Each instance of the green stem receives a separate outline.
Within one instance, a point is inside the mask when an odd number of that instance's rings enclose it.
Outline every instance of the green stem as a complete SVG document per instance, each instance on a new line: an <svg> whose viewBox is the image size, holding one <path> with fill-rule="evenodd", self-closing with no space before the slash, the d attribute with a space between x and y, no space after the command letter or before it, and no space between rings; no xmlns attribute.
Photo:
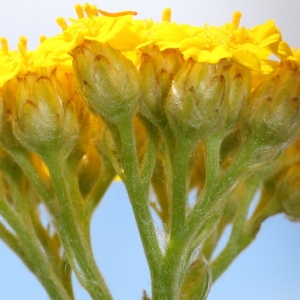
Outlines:
<svg viewBox="0 0 300 300"><path fill-rule="evenodd" d="M57 243L53 243L54 235L53 237L49 235L49 232L45 229L41 223L40 217L36 208L31 208L29 212L30 214L30 218L34 232L43 248L43 249L48 257L50 262L53 266L55 266L59 265L61 257L60 258L59 251L60 251L59 242Z"/></svg>
<svg viewBox="0 0 300 300"><path fill-rule="evenodd" d="M157 156L157 149L158 145L156 133L152 127L148 124L146 124L147 131L148 135L148 140L146 153L142 164L140 174L141 182L146 185L146 184L150 185L151 180L153 176L154 169Z"/></svg>
<svg viewBox="0 0 300 300"><path fill-rule="evenodd" d="M187 191L187 175L188 171L189 161L191 157L192 150L194 149L195 144L188 138L182 136L178 138L176 146L174 155L172 158L172 194L171 198L170 221L170 241L175 242L182 239L182 234L184 227L186 216L186 210L188 194Z"/></svg>
<svg viewBox="0 0 300 300"><path fill-rule="evenodd" d="M222 207L219 202L226 193L230 192L234 185L238 183L239 180L243 179L249 169L249 161L255 151L256 145L249 144L245 146L238 157L228 168L222 175L218 177L213 184L213 185L208 188L205 187L203 192L189 216L187 220L186 227L185 236L190 239L197 232L197 228L202 225L203 222L206 222L206 217L211 215L214 210L220 210Z"/></svg>
<svg viewBox="0 0 300 300"><path fill-rule="evenodd" d="M1 222L0 224L0 239L4 241L4 242L22 261L27 267L30 271L34 273L34 271L30 263L30 262L26 256L25 252L21 249L20 242L15 235L10 232Z"/></svg>
<svg viewBox="0 0 300 300"><path fill-rule="evenodd" d="M261 224L263 220L273 214L266 213L260 215L259 221L258 219L253 222L250 222L243 227L244 231L237 240L232 239L223 250L219 255L213 262L211 266L213 274L213 281L215 282L224 272L242 251L247 248L250 243L254 240ZM275 210L274 214L278 213Z"/></svg>
<svg viewBox="0 0 300 300"><path fill-rule="evenodd" d="M158 280L153 281L152 290L152 300L170 299L175 300L180 298L180 291L183 269L189 261L189 259L184 251L186 250L180 242L176 243L172 243L168 245L161 268L161 271L159 275Z"/></svg>
<svg viewBox="0 0 300 300"><path fill-rule="evenodd" d="M260 181L256 177L248 179L245 183L245 189L246 189L244 197L242 198L238 209L235 216L230 237L228 242L226 246L216 259L212 262L211 266L213 277L213 282L215 282L227 268L238 255L251 243L255 236L244 232L246 220L250 205L257 190Z"/></svg>
<svg viewBox="0 0 300 300"><path fill-rule="evenodd" d="M27 262L31 267L30 268L34 273L40 281L45 288L47 292L52 299L60 299L62 300L71 299L70 295L66 291L60 281L60 279L55 273L52 267L47 258L40 248L39 243L36 238L34 232L23 223L18 215L13 212L5 201L4 199L0 199L0 213L5 219L15 232L19 239L21 248L24 252L25 257Z"/></svg>
<svg viewBox="0 0 300 300"><path fill-rule="evenodd" d="M117 125L120 135L122 147L122 162L124 171L126 188L129 196L142 242L152 278L156 278L162 259L162 254L155 231L154 223L151 214L149 204L149 190L150 180L141 180L136 148L135 137L132 119L131 116L123 116L123 118L120 117ZM150 173L155 166L148 166L145 161L144 166L149 168Z"/></svg>
<svg viewBox="0 0 300 300"><path fill-rule="evenodd" d="M20 149L8 152L13 157L14 161L18 164L38 194L45 202L45 204L52 215L55 215L56 211L56 204L52 197L50 189L46 187L34 167L32 163L28 152L22 148L20 148Z"/></svg>
<svg viewBox="0 0 300 300"><path fill-rule="evenodd" d="M191 157L191 154L196 144L194 139L182 135L177 138L176 146L173 150L174 154L170 153L172 168L171 173L166 174L167 176L171 176L171 196L170 221L170 235L159 277L159 281L154 282L152 292L153 300L164 299L170 299L174 300L180 298L180 288L190 257L189 248L181 242L184 240L183 234L186 217L186 209L188 196L187 185L187 181L189 166L189 161Z"/></svg>
<svg viewBox="0 0 300 300"><path fill-rule="evenodd" d="M225 270L234 259L252 240L251 238L245 238L243 231L249 207L257 189L260 182L258 179L253 177L248 180L244 183L244 189L245 193L241 197L241 201L238 209L236 213L230 237L227 245L216 259L212 262L211 266L212 276L214 282ZM205 284L205 278L206 276L203 271L203 266L200 265L197 274L195 271L197 278L191 283L192 285L190 289L191 293L190 298L193 299L198 299L197 296L201 294L206 287Z"/></svg>
<svg viewBox="0 0 300 300"><path fill-rule="evenodd" d="M68 184L69 198L72 199L72 206L74 210L81 210L83 206L83 199L82 199L78 183L77 171L77 167L80 159L81 158L80 151L77 152L79 153L74 153L70 155L69 156L65 163L64 173L64 177L69 179L68 180Z"/></svg>
<svg viewBox="0 0 300 300"><path fill-rule="evenodd" d="M163 224L165 232L168 234L170 229L170 207L172 192L171 188L172 186L172 180L171 176L167 176L168 174L172 174L172 167L168 150L164 142L160 146L160 155L161 157L157 159L155 164L154 173L152 177L152 184L157 200L160 209L156 208L158 214Z"/></svg>
<svg viewBox="0 0 300 300"><path fill-rule="evenodd" d="M68 189L66 179L64 176L64 168L59 159L59 153L49 151L44 157L44 161L48 167L59 204L59 211L56 220L60 235L61 240L66 254L71 265L79 281L82 285L90 294L93 299L112 299L110 293L98 268L94 258L89 240L89 236L84 228L83 222L80 218L80 212L76 209L74 209L72 200L70 197L70 192Z"/></svg>
<svg viewBox="0 0 300 300"><path fill-rule="evenodd" d="M115 172L111 165L106 162L105 165L101 171L99 176L95 184L90 192L86 197L84 200L84 214L85 214L84 218L86 219L90 219L92 214L106 192L108 188L111 184L114 178L116 173Z"/></svg>
<svg viewBox="0 0 300 300"><path fill-rule="evenodd" d="M224 137L223 132L219 133L218 132L208 137L205 142L206 154L206 162L205 166L206 170L206 176L205 189L213 189L216 182L218 178L220 165L219 167L220 155L220 148Z"/></svg>
<svg viewBox="0 0 300 300"><path fill-rule="evenodd" d="M42 225L38 213L38 209L37 207L39 203L37 196L33 191L29 189L27 181L25 181L25 177L18 166L16 164L16 167L6 174L6 178L13 201L14 209L14 213L19 216L19 221L23 223L27 230L31 235L36 244L45 251L45 255L44 259L52 266L53 270L57 275L59 279L72 299L74 298L70 279L66 277L66 271L58 269L61 261L60 250L60 243L57 236L55 241L55 236L51 237Z"/></svg>
<svg viewBox="0 0 300 300"><path fill-rule="evenodd" d="M63 285L72 298L74 298L73 293L71 276L71 270L68 262L61 254L61 244L57 231L54 235L50 235L48 231L45 229L41 223L40 217L36 209L33 208L29 210L31 222L35 233L47 256L50 263L54 268L56 273L60 275L60 280Z"/></svg>
<svg viewBox="0 0 300 300"><path fill-rule="evenodd" d="M176 240L170 239L166 252L165 258L160 277L163 284L160 285L165 288L159 287L154 299L178 299L179 293L184 275L185 275L191 254L196 245L193 241L198 239L201 235L205 236L205 231L206 225L208 225L207 231L211 233L211 228L215 227L219 220L218 215L222 212L218 211L223 207L219 204L215 209L215 200L221 198L225 193L229 191L236 182L245 171L247 166L248 161L251 156L251 151L246 151L240 155L239 159L227 170L223 176L218 176L219 164L219 150L221 143L221 139L217 137L208 143L207 148L211 156L207 158L207 163L211 165L207 169L213 173L208 176L208 180L201 199L197 203L191 213L186 222L183 222L184 228L177 228L182 234L181 239ZM176 181L173 186L173 192L186 198L186 186ZM173 175L176 180L181 177L177 177L175 173L180 172L177 168L173 168ZM176 182L181 188L181 190L176 190ZM185 172L184 182L186 182L186 174ZM181 170L185 168L181 165Z"/></svg>

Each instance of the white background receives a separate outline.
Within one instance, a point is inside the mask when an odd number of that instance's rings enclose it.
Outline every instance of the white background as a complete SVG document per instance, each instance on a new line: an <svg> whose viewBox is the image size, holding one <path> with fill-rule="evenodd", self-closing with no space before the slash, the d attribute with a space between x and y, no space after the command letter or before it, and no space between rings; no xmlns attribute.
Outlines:
<svg viewBox="0 0 300 300"><path fill-rule="evenodd" d="M208 300L296 300L300 298L300 225L288 221L282 216L277 216L265 222L256 240L232 265L213 287ZM150 290L150 283L149 274L126 194L121 183L114 183L94 216L92 227L92 236L95 253L101 269L116 300L130 300L141 299L142 289ZM160 20L162 10L167 7L172 7L172 20L182 23L187 23L195 25L202 25L207 22L213 25L220 25L231 20L232 11L240 10L243 14L241 26L251 27L264 22L269 19L274 19L283 34L283 39L287 41L293 46L300 46L300 20L299 16L300 8L299 0L255 0L249 1L220 0L150 1L126 0L111 0L92 2L102 9L111 12L126 10L134 10L138 12L138 18L152 18ZM24 35L29 38L29 48L34 49L38 44L40 35L50 36L60 32L60 28L56 25L55 20L57 16L70 17L75 17L75 12L73 8L77 1L67 0L47 0L34 1L0 0L0 36L7 37L11 48L15 49L19 36ZM16 256L0 241L0 299L17 300L48 299L46 294L33 275L29 273ZM77 299L81 300L90 299L88 295L75 282Z"/></svg>

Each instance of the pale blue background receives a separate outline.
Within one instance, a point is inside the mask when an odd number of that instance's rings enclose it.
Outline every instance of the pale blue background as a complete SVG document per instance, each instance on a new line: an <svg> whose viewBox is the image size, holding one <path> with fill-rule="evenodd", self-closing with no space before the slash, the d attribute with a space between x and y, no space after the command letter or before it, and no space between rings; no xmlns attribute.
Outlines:
<svg viewBox="0 0 300 300"><path fill-rule="evenodd" d="M213 287L208 300L300 300L300 223L291 223L282 216L277 216L265 222L256 240L232 265ZM92 227L93 244L96 257L109 286L116 300L130 300L141 299L142 289L150 290L150 283L149 274L125 190L120 183L114 183L101 204L95 215ZM243 13L241 24L249 27L264 22L269 19L274 19L282 31L284 40L295 46L300 46L300 20L299 16L300 8L299 0L255 0L249 1L220 0L150 1L126 0L94 1L101 9L109 11L135 10L139 13L138 18L151 18L160 19L161 11L166 7L171 7L173 11L172 18L178 22L198 25L202 25L207 22L211 24L218 25L231 20L232 11L239 10ZM30 39L29 44L30 49L36 47L41 34L49 36L61 31L55 23L56 17L61 16L68 17L75 16L73 8L78 1L66 0L47 0L34 1L0 0L0 36L8 37L11 48L15 48L19 36L24 35ZM17 257L0 241L0 299L7 300L29 300L36 299L40 300L49 299L33 275L27 271ZM75 283L77 300L89 300L91 298Z"/></svg>

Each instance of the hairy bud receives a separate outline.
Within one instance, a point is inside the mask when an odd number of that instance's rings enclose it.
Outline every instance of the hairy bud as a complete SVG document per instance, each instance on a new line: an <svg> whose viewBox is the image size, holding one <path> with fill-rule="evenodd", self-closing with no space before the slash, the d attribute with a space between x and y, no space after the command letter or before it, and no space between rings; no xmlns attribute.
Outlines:
<svg viewBox="0 0 300 300"><path fill-rule="evenodd" d="M178 72L174 79L173 83L166 102L166 112L171 127L175 132L184 131L188 133L197 132L198 136L204 137L224 124L222 108L226 95L226 84L228 80L228 75L222 66L223 62L216 64L199 63L189 59Z"/></svg>
<svg viewBox="0 0 300 300"><path fill-rule="evenodd" d="M130 60L126 59L122 53L108 45L94 41L89 41L85 40L83 44L74 49L71 53L73 57L73 66L75 74L79 87L92 111L113 123L117 122L120 117L125 114L133 116L137 109L138 102L140 97L140 90L139 77L136 68Z"/></svg>
<svg viewBox="0 0 300 300"><path fill-rule="evenodd" d="M263 146L269 146L282 147L288 143L291 139L295 137L298 132L300 121L300 116L299 112L300 106L300 72L294 63L290 61L284 61L273 74L266 76L253 92L248 103L245 107L245 111L243 119L247 135L259 142Z"/></svg>
<svg viewBox="0 0 300 300"><path fill-rule="evenodd" d="M162 52L156 47L149 49L148 53L143 53L141 65L139 71L143 96L140 101L141 111L144 116L153 123L156 124L166 119L164 107L165 105L165 101L172 83L172 80L183 63L182 55L174 49L168 49Z"/></svg>
<svg viewBox="0 0 300 300"><path fill-rule="evenodd" d="M72 142L77 133L77 118L74 106L66 91L53 74L47 76L43 76L36 74L26 74L20 81L17 89L16 98L16 114L13 128L15 134L22 144L30 150L40 154L45 151L55 148L59 149L64 146Z"/></svg>

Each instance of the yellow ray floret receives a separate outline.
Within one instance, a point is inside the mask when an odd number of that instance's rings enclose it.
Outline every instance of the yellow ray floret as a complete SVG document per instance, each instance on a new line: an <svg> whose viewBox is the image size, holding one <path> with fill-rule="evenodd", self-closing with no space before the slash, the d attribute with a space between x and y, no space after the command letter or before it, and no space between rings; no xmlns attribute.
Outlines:
<svg viewBox="0 0 300 300"><path fill-rule="evenodd" d="M171 10L167 9L163 11L162 22L155 22L151 20L137 20L132 17L137 14L132 11L125 11L117 13L109 13L89 4L82 5L76 5L77 19L71 19L69 24L62 18L58 18L57 22L62 29L62 33L49 38L43 37L41 45L35 50L30 52L26 50L26 46L22 45L22 38L19 45L19 51L10 51L5 39L1 39L2 49L0 53L0 86L20 72L34 71L42 67L58 67L71 68L72 59L69 54L74 48L82 43L84 39L97 41L109 44L113 47L120 50L138 66L139 58L145 47L158 46L161 51L172 48L180 51L185 59L191 58L199 62L216 63L224 58L234 61L256 72L267 73L271 72L274 64L269 58L272 53L280 59L295 59L287 44L282 42L281 33L272 20L250 29L240 26L241 12L234 12L231 22L218 27L206 25L201 27L171 22Z"/></svg>

